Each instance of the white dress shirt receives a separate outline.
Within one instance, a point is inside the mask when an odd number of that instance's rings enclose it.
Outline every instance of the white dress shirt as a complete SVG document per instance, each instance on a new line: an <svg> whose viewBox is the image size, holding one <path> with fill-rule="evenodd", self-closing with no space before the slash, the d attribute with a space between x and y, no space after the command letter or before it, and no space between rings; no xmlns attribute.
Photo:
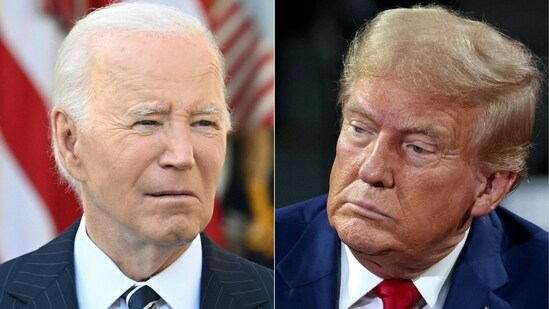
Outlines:
<svg viewBox="0 0 549 309"><path fill-rule="evenodd" d="M115 264L89 237L85 229L85 220L83 216L76 235L74 252L75 260L75 277L77 296L80 309L127 309L126 302L119 297L132 286L146 284L152 288L162 299L152 309L178 309L199 308L200 296L200 286L202 263L202 253L200 236L196 237L184 253L168 267L145 282L136 282L125 276Z"/></svg>
<svg viewBox="0 0 549 309"><path fill-rule="evenodd" d="M372 289L384 280L375 275L362 266L354 256L346 245L342 242L341 247L341 271L340 290L339 309L355 308L376 309L382 309L383 305L382 300L376 296ZM419 276L411 280L421 295L422 299L416 305L413 309L442 309L449 289L451 274L455 263L466 241L469 229L467 230L464 237L456 246L450 254L429 268ZM361 299L360 306L354 304Z"/></svg>

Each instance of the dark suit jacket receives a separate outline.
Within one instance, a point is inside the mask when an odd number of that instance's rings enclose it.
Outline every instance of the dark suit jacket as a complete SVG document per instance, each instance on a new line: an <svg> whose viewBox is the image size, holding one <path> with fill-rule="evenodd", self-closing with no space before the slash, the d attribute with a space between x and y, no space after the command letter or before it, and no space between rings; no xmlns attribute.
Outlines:
<svg viewBox="0 0 549 309"><path fill-rule="evenodd" d="M474 219L465 245L456 263L444 309L477 309L533 308L548 309L548 234L538 227L522 219L499 206L495 211L483 217ZM338 301L340 269L340 242L335 231L329 224L326 209L326 195L280 209L276 211L276 243L275 296L278 308L337 308Z"/></svg>
<svg viewBox="0 0 549 309"><path fill-rule="evenodd" d="M78 305L75 286L74 265L74 241L79 222L77 222L52 241L35 251L12 260L0 265L0 308L26 308L77 309ZM273 308L273 271L227 252L216 245L205 235L201 233L203 260L203 264L200 295L202 308Z"/></svg>

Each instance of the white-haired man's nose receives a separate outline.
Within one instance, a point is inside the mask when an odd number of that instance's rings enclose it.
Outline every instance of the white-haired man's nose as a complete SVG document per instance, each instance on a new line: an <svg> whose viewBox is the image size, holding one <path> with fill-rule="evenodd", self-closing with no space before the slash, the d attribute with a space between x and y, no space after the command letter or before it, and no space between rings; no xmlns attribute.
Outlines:
<svg viewBox="0 0 549 309"><path fill-rule="evenodd" d="M167 168L173 168L182 170L192 168L195 164L194 151L190 129L178 127L177 129L171 129L165 136L163 142L165 146L164 152L161 155L159 162L160 166Z"/></svg>

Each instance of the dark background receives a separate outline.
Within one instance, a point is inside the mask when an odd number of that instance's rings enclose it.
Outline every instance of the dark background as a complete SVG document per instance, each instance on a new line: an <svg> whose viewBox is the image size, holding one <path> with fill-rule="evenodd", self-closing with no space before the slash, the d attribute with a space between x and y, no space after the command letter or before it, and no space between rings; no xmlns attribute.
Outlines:
<svg viewBox="0 0 549 309"><path fill-rule="evenodd" d="M335 145L339 130L336 97L343 56L349 43L357 29L378 12L388 8L407 7L417 4L437 3L461 12L477 20L484 20L510 36L521 41L542 59L543 66L547 68L548 42L548 0L516 1L512 0L418 1L333 0L313 0L291 1L280 0L275 2L275 71L275 92L276 104L275 127L275 203L278 208L327 192L329 175L335 152ZM534 146L528 162L530 176L546 176L548 168L547 86L543 85L544 93L538 109L534 131Z"/></svg>

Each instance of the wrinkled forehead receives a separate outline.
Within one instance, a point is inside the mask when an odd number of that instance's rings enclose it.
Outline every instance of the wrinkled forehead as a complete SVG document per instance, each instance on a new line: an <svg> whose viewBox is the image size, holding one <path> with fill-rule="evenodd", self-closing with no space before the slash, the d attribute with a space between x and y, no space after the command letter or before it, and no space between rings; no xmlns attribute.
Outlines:
<svg viewBox="0 0 549 309"><path fill-rule="evenodd" d="M392 123L395 127L405 131L409 128L423 128L439 122L453 131L459 129L466 129L471 132L478 122L483 109L477 104L471 105L463 103L459 98L431 93L427 91L420 92L411 90L397 80L383 79L361 79L355 84L351 95L343 107L343 116L350 114L359 114L380 124L385 123ZM427 132L433 132L437 130L421 130Z"/></svg>
<svg viewBox="0 0 549 309"><path fill-rule="evenodd" d="M383 76L371 76L358 78L351 88L350 94L342 104L344 112L349 106L357 103L357 101L382 100L389 104L393 102L405 101L407 103L402 106L413 108L419 105L426 107L431 106L439 106L458 110L467 109L481 109L482 105L482 99L472 96L445 95L433 90L427 85L420 87L408 81L393 77L389 75Z"/></svg>
<svg viewBox="0 0 549 309"><path fill-rule="evenodd" d="M116 102L116 106L125 106L143 98L161 100L166 102L193 101L201 101L206 100L224 107L224 85L219 60L209 43L202 33L190 32L181 34L158 35L154 33L108 33L101 37L96 37L91 63L90 83L92 91L92 102L101 101Z"/></svg>
<svg viewBox="0 0 549 309"><path fill-rule="evenodd" d="M129 57L134 57L138 60L145 60L151 57L156 57L158 61L163 60L163 56L170 57L179 56L200 58L201 59L208 59L217 71L221 72L221 63L205 34L195 30L190 30L187 32L161 32L121 30L105 31L96 32L91 38L89 43L90 53L90 58L95 61L111 58L125 59ZM133 66L138 67L142 64L138 62L129 62Z"/></svg>
<svg viewBox="0 0 549 309"><path fill-rule="evenodd" d="M104 86L110 85L114 82L129 83L135 79L141 79L147 83L133 84L139 88L149 87L153 84L159 84L173 82L179 82L190 79L214 79L222 92L224 88L224 80L220 60L204 35L199 32L175 33L125 32L119 33L108 32L103 35L96 37L92 46L91 63L91 73L92 85L100 83Z"/></svg>

